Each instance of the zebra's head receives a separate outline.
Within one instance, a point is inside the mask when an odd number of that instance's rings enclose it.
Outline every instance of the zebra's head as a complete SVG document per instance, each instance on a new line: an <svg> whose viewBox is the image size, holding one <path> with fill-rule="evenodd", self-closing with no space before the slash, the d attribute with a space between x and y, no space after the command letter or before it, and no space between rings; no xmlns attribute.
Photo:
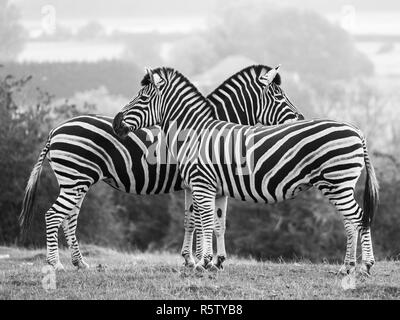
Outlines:
<svg viewBox="0 0 400 320"><path fill-rule="evenodd" d="M280 65L267 71L263 68L258 80L261 84L263 92L261 102L261 107L257 116L257 121L264 125L273 125L287 123L299 120L304 120L304 116L300 113L287 96L280 86L280 77L278 76L278 72Z"/></svg>
<svg viewBox="0 0 400 320"><path fill-rule="evenodd" d="M161 120L159 106L161 91L166 81L161 74L154 72L150 69L146 68L146 74L141 83L142 87L137 94L115 117L113 121L113 128L115 133L120 137L124 138L128 135L130 131L134 131L144 127L150 127L159 124Z"/></svg>

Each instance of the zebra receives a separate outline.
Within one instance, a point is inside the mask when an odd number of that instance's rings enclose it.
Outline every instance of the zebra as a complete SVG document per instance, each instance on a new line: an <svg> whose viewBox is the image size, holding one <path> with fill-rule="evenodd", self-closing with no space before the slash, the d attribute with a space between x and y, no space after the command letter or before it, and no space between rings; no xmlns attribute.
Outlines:
<svg viewBox="0 0 400 320"><path fill-rule="evenodd" d="M290 100L281 87L281 78L278 72L280 65L273 68L261 65L255 65L245 68L226 80L209 95L208 94L207 99L213 109L217 119L240 124L255 125L259 124L268 125L281 124L305 119L304 117ZM226 259L225 240L224 241L226 226L227 196L220 196L215 199L215 226L214 231L216 236L217 252L217 269L223 269L222 263ZM193 235L195 224L195 216L193 213L193 207L191 193L185 189L185 218L184 222L185 230L184 238L181 253L185 260L184 264L189 267L193 267L195 264L191 249L193 244ZM199 244L196 244L196 256L199 260L201 253Z"/></svg>
<svg viewBox="0 0 400 320"><path fill-rule="evenodd" d="M191 189L194 209L197 213L196 228L200 232L201 258L194 267L199 270L218 270L213 262L212 237L215 207L215 197L223 195L247 201L274 203L293 198L302 191L315 186L342 215L347 236L347 245L343 268L343 272L349 273L355 271L357 242L360 234L362 251L361 274L370 275L370 270L375 261L373 251L370 227L379 202L378 183L368 152L365 138L360 130L352 125L338 121L321 119L304 120L269 127L241 125L216 119L208 101L186 77L174 69L162 67L147 72L142 81L142 86L135 98L122 109L114 118L113 126L116 134L123 138L130 132L153 125L160 125L165 135L168 147L178 163L179 171L186 186ZM364 209L360 208L354 197L355 185L365 165L366 175L364 198Z"/></svg>
<svg viewBox="0 0 400 320"><path fill-rule="evenodd" d="M77 221L81 205L86 194L93 185L102 180L117 190L140 195L169 193L183 190L182 181L177 166L167 149L162 132L159 128L143 129L130 134L129 139L122 139L113 133L112 118L98 115L83 115L71 119L54 128L50 133L43 149L27 183L20 216L20 222L23 233L27 229L33 216L33 206L38 186L38 182L43 162L47 157L59 184L60 190L58 197L46 214L47 263L60 270L65 269L59 260L58 245L58 230L61 224L71 255L72 264L78 268L88 269L89 265L83 259L76 236ZM217 90L208 96L213 106L218 112L221 119L253 124L261 120L266 124L274 124L297 120L303 118L279 86L280 80L278 69L260 65L254 65L239 71L219 86ZM193 261L191 250L194 226L194 220L190 210L192 205L186 189L185 218L185 236L182 254L185 258L186 264ZM264 77L274 79L275 91L262 92ZM248 93L246 105L242 100L231 100L239 98L240 86ZM225 216L226 199L222 197L218 200ZM224 241L219 237L216 242ZM222 228L215 227L221 232ZM221 249L225 251L223 243ZM219 218L216 222L223 220Z"/></svg>

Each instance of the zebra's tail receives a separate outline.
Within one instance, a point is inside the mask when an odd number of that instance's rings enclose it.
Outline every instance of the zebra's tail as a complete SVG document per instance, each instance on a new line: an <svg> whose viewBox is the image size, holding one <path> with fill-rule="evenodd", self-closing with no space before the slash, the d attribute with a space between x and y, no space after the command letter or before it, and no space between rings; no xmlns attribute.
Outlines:
<svg viewBox="0 0 400 320"><path fill-rule="evenodd" d="M362 138L365 165L366 169L366 176L364 192L364 214L362 219L362 223L364 227L370 227L374 217L375 212L376 212L379 201L379 184L377 180L374 168L369 157L368 150L366 144L366 139Z"/></svg>
<svg viewBox="0 0 400 320"><path fill-rule="evenodd" d="M19 217L19 221L21 232L22 237L24 237L30 226L33 216L33 210L32 210L35 200L38 184L43 162L49 150L50 145L51 133L50 133L43 149L39 156L38 160L33 169L30 175L27 185L25 189L25 193L22 205L22 209Z"/></svg>

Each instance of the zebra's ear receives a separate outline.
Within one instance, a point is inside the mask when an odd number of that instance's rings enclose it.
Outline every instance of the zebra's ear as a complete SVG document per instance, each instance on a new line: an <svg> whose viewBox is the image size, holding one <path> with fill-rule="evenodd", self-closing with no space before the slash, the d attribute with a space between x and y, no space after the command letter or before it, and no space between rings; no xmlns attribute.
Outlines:
<svg viewBox="0 0 400 320"><path fill-rule="evenodd" d="M267 86L269 86L274 80L274 79L278 73L278 71L281 65L279 64L277 67L273 68L266 73L265 75L261 76L261 78L260 80Z"/></svg>
<svg viewBox="0 0 400 320"><path fill-rule="evenodd" d="M145 67L145 71L149 77L151 83L154 83L153 72L151 68L147 67Z"/></svg>
<svg viewBox="0 0 400 320"><path fill-rule="evenodd" d="M160 74L154 73L153 74L153 82L155 86L156 86L159 90L164 81L162 79L159 75Z"/></svg>

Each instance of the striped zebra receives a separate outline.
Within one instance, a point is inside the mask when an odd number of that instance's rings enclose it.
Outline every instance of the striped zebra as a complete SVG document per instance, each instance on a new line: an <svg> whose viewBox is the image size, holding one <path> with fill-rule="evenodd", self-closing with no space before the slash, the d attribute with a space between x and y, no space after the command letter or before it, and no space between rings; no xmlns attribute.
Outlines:
<svg viewBox="0 0 400 320"><path fill-rule="evenodd" d="M378 202L378 184L368 153L365 138L360 130L348 124L331 120L307 120L269 127L240 125L215 119L215 114L209 103L189 80L177 71L169 68L158 68L153 71L149 70L142 81L142 87L135 98L115 116L113 125L115 132L123 138L128 132L159 124L165 135L168 147L178 163L180 173L185 184L192 192L194 211L198 213L196 228L200 231L201 241L201 259L196 265L197 269L217 269L213 263L212 237L216 196L228 196L247 201L274 203L293 198L302 191L315 186L343 216L347 239L347 245L343 268L345 272L351 272L355 269L358 234L361 238L362 256L361 273L368 275L374 262L370 227ZM364 210L359 207L354 196L355 185L365 165L366 177L364 196Z"/></svg>
<svg viewBox="0 0 400 320"><path fill-rule="evenodd" d="M58 245L58 230L61 224L71 253L72 265L87 269L88 265L83 259L76 236L77 221L81 205L87 192L97 181L103 181L118 190L139 195L168 193L183 190L182 181L176 163L168 152L162 132L159 128L143 129L130 134L128 139L121 139L113 133L112 118L98 115L86 115L70 119L52 130L27 183L20 219L22 230L26 230L33 216L33 206L42 165L47 156L60 187L59 196L46 214L47 262L57 269L64 269L59 260ZM228 79L215 91L208 96L220 118L234 122L254 124L262 120L267 125L302 119L301 115L279 87L280 79L276 69L265 66L251 66L237 73ZM185 206L185 239L182 251L186 261L193 261L191 250L194 226L191 210L191 198L187 194ZM224 211L217 210L220 222L225 215L226 203L225 197L219 200ZM262 94L268 79L274 79L274 91L269 90L266 94ZM241 94L241 87L246 92L246 94ZM219 232L223 228L218 227ZM218 237L217 242L222 241Z"/></svg>
<svg viewBox="0 0 400 320"><path fill-rule="evenodd" d="M217 119L240 124L253 125L261 124L266 125L272 125L281 124L304 119L304 117L291 102L280 86L281 82L280 76L278 72L280 65L273 69L269 67L260 65L247 67L229 78L206 97L215 114ZM217 252L217 268L222 269L222 264L226 257L225 240L227 201L227 196L218 196L215 200L214 231L216 236ZM191 249L193 245L193 234L195 227L195 216L193 213L193 209L191 193L185 189L185 231L183 244L181 254L185 260L185 265L192 268L195 264ZM200 260L201 252L199 242L196 245L196 257ZM197 239L200 239L198 234Z"/></svg>

